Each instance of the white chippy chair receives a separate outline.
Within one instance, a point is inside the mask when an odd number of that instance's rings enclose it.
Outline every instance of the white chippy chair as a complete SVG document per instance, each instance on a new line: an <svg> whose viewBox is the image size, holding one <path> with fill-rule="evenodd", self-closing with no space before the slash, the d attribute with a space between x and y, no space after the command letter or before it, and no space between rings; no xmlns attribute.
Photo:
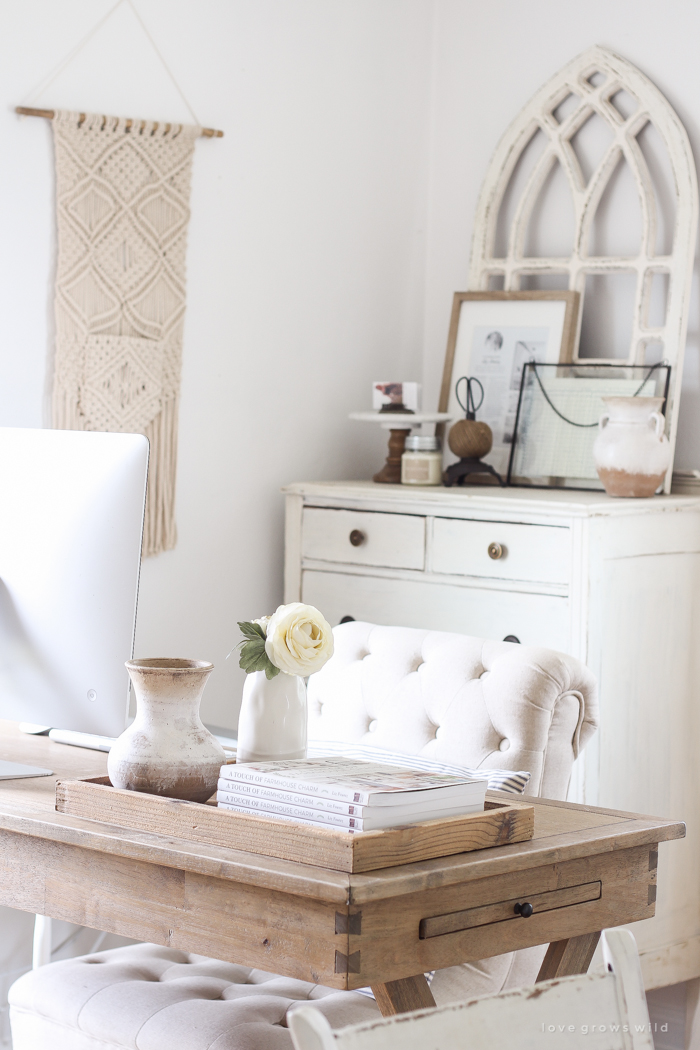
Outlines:
<svg viewBox="0 0 700 1050"><path fill-rule="evenodd" d="M290 1013L289 1026L295 1050L426 1050L435 1046L443 1050L508 1050L540 1050L544 1047L595 1050L654 1050L638 954L633 936L628 930L606 930L601 937L606 970L602 973L561 978L493 996L365 1023L334 1031L319 1010L301 1006Z"/></svg>
<svg viewBox="0 0 700 1050"><path fill-rule="evenodd" d="M371 746L450 764L481 769L530 770L529 794L564 799L574 760L597 726L596 684L590 672L575 659L549 650L446 633L352 622L335 628L335 655L309 682L309 744ZM357 992L339 991L156 945L140 944L50 964L21 977L10 990L10 1012L14 1050L164 1050L292 1050L287 1020L291 1008L310 999L334 1028L380 1018L375 1000ZM544 946L437 972L431 986L438 1005L533 982L545 950Z"/></svg>

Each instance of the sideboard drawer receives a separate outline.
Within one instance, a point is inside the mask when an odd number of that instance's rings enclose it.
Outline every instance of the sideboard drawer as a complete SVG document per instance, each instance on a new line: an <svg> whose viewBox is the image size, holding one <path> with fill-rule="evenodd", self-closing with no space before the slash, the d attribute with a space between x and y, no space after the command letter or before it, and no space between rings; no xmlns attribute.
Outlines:
<svg viewBox="0 0 700 1050"><path fill-rule="evenodd" d="M433 571L439 573L516 580L567 584L570 578L571 546L570 529L564 527L456 519L437 517L434 522L433 543Z"/></svg>
<svg viewBox="0 0 700 1050"><path fill-rule="evenodd" d="M306 507L303 513L302 536L302 556L306 558L343 563L423 570L425 563L425 518L417 515L365 512Z"/></svg>
<svg viewBox="0 0 700 1050"><path fill-rule="evenodd" d="M567 653L570 647L569 601L565 597L508 591L418 580L403 580L306 569L302 574L302 601L322 609L329 622L335 627L345 617L377 624L453 632L499 640L513 635L523 644L544 646Z"/></svg>

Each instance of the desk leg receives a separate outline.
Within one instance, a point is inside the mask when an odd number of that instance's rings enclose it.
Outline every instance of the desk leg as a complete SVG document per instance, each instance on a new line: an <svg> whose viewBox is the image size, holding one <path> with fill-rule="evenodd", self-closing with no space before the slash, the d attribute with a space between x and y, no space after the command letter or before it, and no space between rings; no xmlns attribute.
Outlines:
<svg viewBox="0 0 700 1050"><path fill-rule="evenodd" d="M550 943L537 977L537 982L548 980L564 976L586 973L600 938L600 931L560 941Z"/></svg>
<svg viewBox="0 0 700 1050"><path fill-rule="evenodd" d="M427 981L423 974L382 984L372 985L372 992L383 1016L389 1016L435 1006L436 1004Z"/></svg>
<svg viewBox="0 0 700 1050"><path fill-rule="evenodd" d="M35 917L35 921L33 943L33 970L48 964L51 962L52 943L52 918L37 914Z"/></svg>

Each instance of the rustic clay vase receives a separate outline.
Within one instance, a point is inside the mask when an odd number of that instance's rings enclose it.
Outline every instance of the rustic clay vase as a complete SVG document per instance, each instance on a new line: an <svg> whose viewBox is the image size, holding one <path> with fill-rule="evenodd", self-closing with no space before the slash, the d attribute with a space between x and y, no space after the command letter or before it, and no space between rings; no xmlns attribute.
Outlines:
<svg viewBox="0 0 700 1050"><path fill-rule="evenodd" d="M201 722L199 714L200 702L206 682L213 668L210 662L181 659L156 658L130 661L125 663L133 684L137 705L136 719L113 744L108 756L108 774L114 787L204 803L215 793L220 769L226 758L223 748Z"/></svg>
<svg viewBox="0 0 700 1050"><path fill-rule="evenodd" d="M305 679L282 672L268 681L263 670L246 675L238 726L237 762L267 761L305 758L307 746L307 698Z"/></svg>
<svg viewBox="0 0 700 1050"><path fill-rule="evenodd" d="M664 398L602 397L606 409L599 422L599 432L593 447L593 455L598 474L607 494L619 497L651 497L662 483L671 460L671 447L664 433L665 421L660 411Z"/></svg>

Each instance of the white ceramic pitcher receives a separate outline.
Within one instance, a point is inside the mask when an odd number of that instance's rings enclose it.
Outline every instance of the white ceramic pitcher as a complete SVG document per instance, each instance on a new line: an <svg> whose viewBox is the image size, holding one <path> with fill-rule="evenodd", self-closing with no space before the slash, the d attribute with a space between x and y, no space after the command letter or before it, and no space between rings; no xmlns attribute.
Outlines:
<svg viewBox="0 0 700 1050"><path fill-rule="evenodd" d="M662 483L671 460L671 447L664 433L665 420L660 411L664 399L643 397L602 397L606 409L599 421L599 432L593 447L593 455L598 474L607 494L619 497L652 497Z"/></svg>
<svg viewBox="0 0 700 1050"><path fill-rule="evenodd" d="M303 678L281 672L269 681L263 670L247 674L244 686L238 726L237 762L269 761L306 758L307 745L307 697L306 684Z"/></svg>

